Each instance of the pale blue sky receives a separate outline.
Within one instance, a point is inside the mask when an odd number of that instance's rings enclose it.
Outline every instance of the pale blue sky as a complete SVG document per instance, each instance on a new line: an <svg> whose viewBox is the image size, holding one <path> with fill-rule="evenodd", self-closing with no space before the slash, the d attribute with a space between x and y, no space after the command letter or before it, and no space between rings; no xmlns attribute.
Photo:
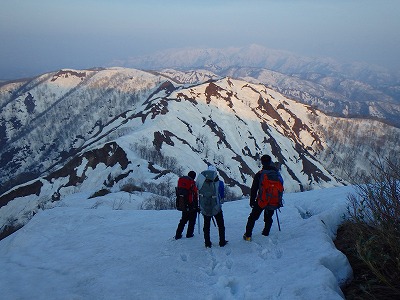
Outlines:
<svg viewBox="0 0 400 300"><path fill-rule="evenodd" d="M112 61L125 60L132 56L150 53L164 49L186 47L202 47L219 48L232 46L237 47L257 44L274 49L287 50L301 55L331 57L344 61L362 61L399 70L400 64L400 0L221 0L187 1L169 0L148 0L144 1L110 0L0 0L0 79L30 76L62 68L88 68L98 66L109 66Z"/></svg>

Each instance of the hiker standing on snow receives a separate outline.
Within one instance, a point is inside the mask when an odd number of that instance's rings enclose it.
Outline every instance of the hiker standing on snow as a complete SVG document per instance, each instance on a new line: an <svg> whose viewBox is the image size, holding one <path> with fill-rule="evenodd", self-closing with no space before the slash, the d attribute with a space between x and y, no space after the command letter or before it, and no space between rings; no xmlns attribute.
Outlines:
<svg viewBox="0 0 400 300"><path fill-rule="evenodd" d="M215 218L219 232L219 243L220 247L224 247L228 243L225 239L225 229L222 208L222 203L225 196L224 189L224 185L223 181L219 180L215 166L210 165L207 170L201 172L196 182L199 192L199 200L200 210L204 218L204 226L203 228L205 244L206 248L211 248L212 245L210 237L210 224L212 219Z"/></svg>
<svg viewBox="0 0 400 300"><path fill-rule="evenodd" d="M256 220L258 220L262 212L264 211L264 218L265 226L261 234L268 237L273 221L272 217L275 210L282 206L283 180L278 170L271 163L271 158L268 154L261 157L262 169L255 174L251 188L250 203L252 210L248 218L245 235L243 235L243 239L247 241L251 241L252 233Z"/></svg>
<svg viewBox="0 0 400 300"><path fill-rule="evenodd" d="M176 189L176 195L177 197L176 206L178 210L182 211L182 216L178 225L175 236L175 240L182 238L182 234L184 230L186 223L188 223L186 238L190 238L194 236L194 231L196 220L197 212L199 211L198 200L198 191L195 180L197 174L193 171L190 171L187 176L182 177L178 179L178 185Z"/></svg>

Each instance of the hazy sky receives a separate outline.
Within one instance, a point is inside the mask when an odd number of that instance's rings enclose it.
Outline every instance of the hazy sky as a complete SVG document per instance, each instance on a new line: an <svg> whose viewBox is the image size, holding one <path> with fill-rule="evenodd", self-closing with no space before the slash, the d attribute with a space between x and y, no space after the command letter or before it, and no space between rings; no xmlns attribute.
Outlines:
<svg viewBox="0 0 400 300"><path fill-rule="evenodd" d="M387 67L395 70L400 68L400 0L213 0L180 0L147 0L143 1L129 0L0 0L0 79L9 79L35 75L63 68L88 68L98 66L110 66L111 61L124 60L130 57L169 48L196 47L222 48L232 46L237 47L257 44L274 49L288 50L300 55L331 57L345 61L362 61Z"/></svg>

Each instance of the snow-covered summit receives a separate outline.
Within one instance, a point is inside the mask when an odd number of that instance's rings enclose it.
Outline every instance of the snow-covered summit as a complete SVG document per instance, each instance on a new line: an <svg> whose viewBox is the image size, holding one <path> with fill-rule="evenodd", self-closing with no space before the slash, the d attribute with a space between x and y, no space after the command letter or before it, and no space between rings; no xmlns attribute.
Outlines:
<svg viewBox="0 0 400 300"><path fill-rule="evenodd" d="M395 129L381 128L380 122L333 118L311 107L292 100L265 86L227 77L219 78L202 71L185 73L168 70L160 72L118 68L89 70L63 70L43 75L24 83L2 86L0 103L2 107L0 134L2 145L0 153L2 188L0 198L0 216L2 231L7 226L20 227L40 209L73 193L105 189L114 192L119 192L125 184L130 184L141 190L162 190L163 197L170 197L176 177L193 169L199 172L209 164L215 164L233 199L248 194L252 178L260 167L259 157L263 154L270 154L281 169L287 192L341 186L345 182L328 165L344 163L354 170L362 169L363 156L348 160L355 148L348 146L345 152L338 151L341 145L356 142L362 145L369 144L351 130L374 132L368 139L379 142L383 138L394 137L393 147L388 147L388 151L397 151ZM369 146L362 146L361 150L369 154ZM346 138L340 139L343 128Z"/></svg>
<svg viewBox="0 0 400 300"><path fill-rule="evenodd" d="M211 227L211 239L215 246L205 249L202 233L198 233L197 223L194 238L177 240L172 239L181 214L177 210L151 211L131 209L141 198L140 193L125 198L120 194L113 194L88 200L84 194L73 194L59 202L59 207L39 212L28 225L0 242L0 284L1 296L5 299L108 299L282 299L336 300L344 297L339 287L352 277L352 270L345 255L337 250L332 241L346 211L346 195L353 190L349 187L343 187L285 195L285 205L279 214L281 231L277 230L276 217L269 237L261 236L263 224L261 219L257 222L251 242L246 242L242 238L250 208L246 199L225 203L223 207L228 245L222 248L218 247L218 234L216 228ZM125 200L122 207L112 209L121 199Z"/></svg>

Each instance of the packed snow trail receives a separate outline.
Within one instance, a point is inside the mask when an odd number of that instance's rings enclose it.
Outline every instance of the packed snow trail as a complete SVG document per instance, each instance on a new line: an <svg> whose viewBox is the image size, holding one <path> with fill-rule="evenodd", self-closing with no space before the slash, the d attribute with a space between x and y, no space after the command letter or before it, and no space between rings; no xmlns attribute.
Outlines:
<svg viewBox="0 0 400 300"><path fill-rule="evenodd" d="M63 206L40 212L23 228L0 242L0 288L3 299L249 299L343 299L339 284L351 276L351 269L345 256L335 248L332 240L346 210L346 197L351 188L345 187L285 195L285 205L279 214L282 231L278 231L275 216L270 237L261 236L263 225L262 215L257 222L253 232L253 239L250 243L242 239L250 208L247 199L225 203L223 207L228 245L224 247L218 247L218 230L212 224L211 231L212 249L205 248L202 233L198 234L197 223L194 238L173 239L180 215L177 211L112 210L105 205L90 209L98 199L82 199L78 202L79 195L74 195L74 201L62 201ZM106 195L110 200L114 196Z"/></svg>

